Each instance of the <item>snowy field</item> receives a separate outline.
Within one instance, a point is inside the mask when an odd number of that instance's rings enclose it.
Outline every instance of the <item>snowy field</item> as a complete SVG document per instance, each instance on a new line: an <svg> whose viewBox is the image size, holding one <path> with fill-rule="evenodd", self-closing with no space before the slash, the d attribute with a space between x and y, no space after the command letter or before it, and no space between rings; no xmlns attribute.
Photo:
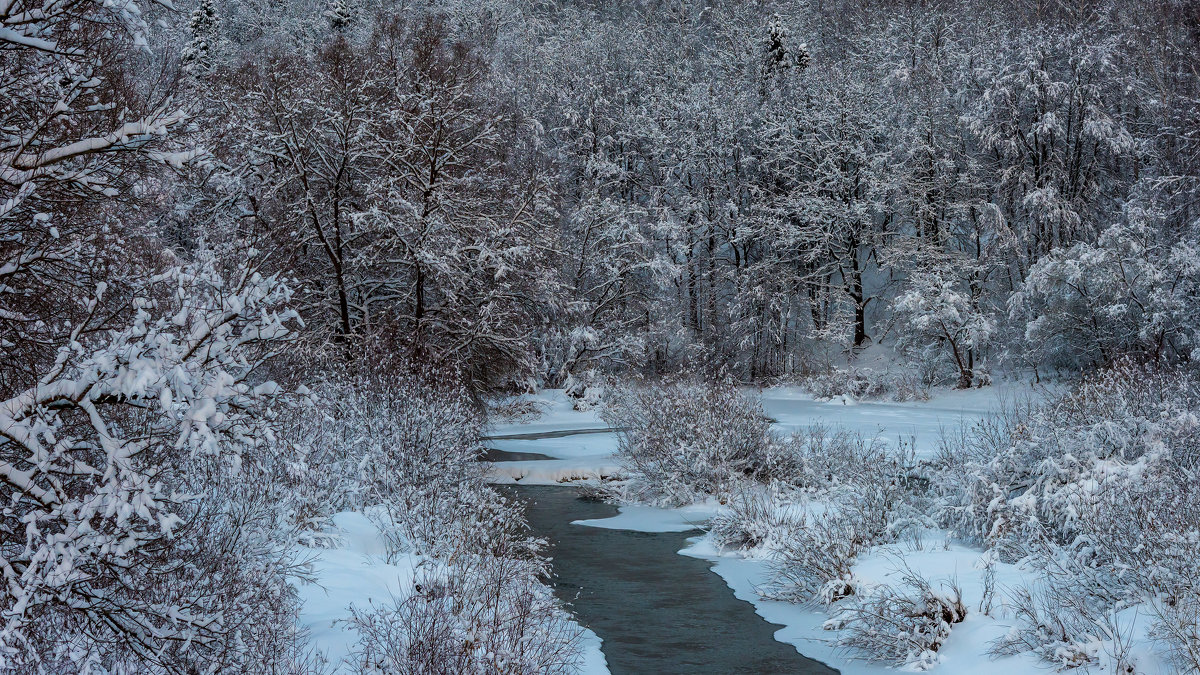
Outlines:
<svg viewBox="0 0 1200 675"><path fill-rule="evenodd" d="M937 672L1008 675L1046 672L1047 665L1029 654L993 659L986 654L990 644L1010 631L1008 619L1000 609L1006 590L1035 578L1031 571L997 562L991 564L995 595L990 611L984 604L988 565L981 551L950 542L947 531L929 530L918 543L875 548L858 558L852 572L866 584L895 583L905 564L934 582L953 582L960 586L968 617L955 628L937 656ZM890 442L906 443L920 456L934 452L941 432L978 421L1017 397L1033 395L1031 389L1010 385L979 390L938 392L930 401L909 403L836 401L816 401L797 388L771 388L762 393L765 410L782 432L810 425L842 426ZM801 654L823 661L845 673L874 674L895 669L856 659L855 655L835 646L823 624L831 617L818 607L761 599L756 589L767 579L768 563L766 556L753 550L739 554L716 549L709 535L690 539L691 545L679 553L713 561L713 570L723 578L738 598L753 603L759 616L785 627L776 633L776 639L795 646ZM492 440L490 446L506 451L543 453L555 460L500 463L493 467L492 479L499 483L551 484L591 479L618 472L614 434L584 434L546 439ZM712 501L674 509L633 506L621 507L618 517L576 522L580 525L658 532L685 531L721 512L724 507ZM497 425L490 431L493 437L593 428L604 425L593 412L575 412L562 392L548 391L531 398L544 408L544 415L530 422ZM1142 672L1152 675L1173 672L1149 650L1148 625L1134 608L1116 616L1133 642L1129 652ZM1110 672L1114 668L1099 640L1094 647L1095 664L1076 672Z"/></svg>

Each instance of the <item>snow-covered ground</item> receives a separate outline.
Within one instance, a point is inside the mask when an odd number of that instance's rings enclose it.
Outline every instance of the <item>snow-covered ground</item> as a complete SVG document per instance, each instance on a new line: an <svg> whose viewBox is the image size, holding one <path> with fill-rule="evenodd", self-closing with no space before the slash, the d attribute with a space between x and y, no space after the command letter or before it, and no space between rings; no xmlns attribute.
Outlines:
<svg viewBox="0 0 1200 675"><path fill-rule="evenodd" d="M362 513L342 512L332 517L337 547L305 549L306 557L311 560L314 583L300 583L297 588L301 602L301 623L309 630L313 649L323 653L331 663L339 663L350 655L355 643L355 635L345 622L351 616L350 607L368 608L373 603L388 603L395 599L404 597L412 586L422 559L417 556L404 556L394 563L387 562L384 545L376 525Z"/></svg>
<svg viewBox="0 0 1200 675"><path fill-rule="evenodd" d="M901 561L934 582L953 581L962 589L967 618L955 628L939 653L938 672L1007 675L1045 672L1048 666L1027 654L993 660L986 654L991 643L1010 631L1009 619L998 609L1006 590L1036 577L1032 571L993 562L997 598L991 614L981 611L986 567L982 551L949 542L946 532L929 531L918 546L880 547L858 558L853 574L867 584L896 582ZM929 401L900 403L889 402L817 401L798 388L782 387L762 391L765 410L784 432L816 423L845 427L892 442L904 442L922 456L935 450L942 431L977 421L1013 399L1035 393L1025 386L1011 385L976 390L937 392ZM768 560L754 555L717 550L708 536L694 538L682 554L714 561L713 571L723 578L738 598L753 603L759 616L782 626L775 638L846 673L877 674L893 669L858 659L856 655L836 647L822 625L830 616L819 608L760 598L756 590L767 578ZM495 440L490 445L503 450L542 453L556 460L500 463L492 475L497 482L558 483L611 474L615 469L615 439L612 434L582 434L539 440ZM626 505L614 518L577 522L582 525L654 532L685 531L718 513L722 507L712 501L676 509ZM530 398L545 408L545 414L533 422L498 425L491 433L498 436L602 427L594 412L575 412L561 391L548 391ZM1117 618L1130 624L1131 650L1141 672L1152 674L1172 672L1150 651L1145 622L1130 610ZM1112 666L1097 644L1098 663L1082 672L1107 672Z"/></svg>
<svg viewBox="0 0 1200 675"><path fill-rule="evenodd" d="M921 455L927 455L935 450L943 432L980 420L1009 400L1032 393L1028 387L1014 383L1005 383L1001 386L967 390L935 390L929 400L906 402L878 401L857 401L843 397L825 401L815 400L800 387L774 387L762 391L763 407L768 416L777 421L776 428L788 432L815 424L845 428L862 434L867 437L878 437L889 442L902 442Z"/></svg>

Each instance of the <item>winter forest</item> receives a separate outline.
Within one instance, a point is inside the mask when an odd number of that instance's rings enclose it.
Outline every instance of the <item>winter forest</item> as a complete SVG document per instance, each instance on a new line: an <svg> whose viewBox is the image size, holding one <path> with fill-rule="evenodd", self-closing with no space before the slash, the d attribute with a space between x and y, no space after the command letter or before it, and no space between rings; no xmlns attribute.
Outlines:
<svg viewBox="0 0 1200 675"><path fill-rule="evenodd" d="M885 673L894 668L951 673L1200 673L1200 3L1182 0L0 0L0 672L44 675L253 674Z"/></svg>

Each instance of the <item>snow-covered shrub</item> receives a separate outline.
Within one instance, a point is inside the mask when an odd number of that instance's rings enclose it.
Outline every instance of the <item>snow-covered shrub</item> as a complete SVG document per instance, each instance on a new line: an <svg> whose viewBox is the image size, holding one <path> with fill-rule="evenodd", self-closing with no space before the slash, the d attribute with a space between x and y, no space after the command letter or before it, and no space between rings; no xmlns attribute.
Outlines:
<svg viewBox="0 0 1200 675"><path fill-rule="evenodd" d="M919 372L899 371L890 378L890 399L898 402L917 401L924 401L929 399L931 385L937 382L924 378ZM980 386L990 384L990 377L976 370L975 384Z"/></svg>
<svg viewBox="0 0 1200 675"><path fill-rule="evenodd" d="M791 523L790 536L780 541L773 553L770 580L760 591L764 597L798 603L817 602L830 604L855 593L856 583L851 571L856 558L863 550L868 541L855 521L854 517L834 511L814 516L806 515L797 522Z"/></svg>
<svg viewBox="0 0 1200 675"><path fill-rule="evenodd" d="M806 390L818 400L824 400L847 396L857 400L882 398L889 391L883 379L870 369L846 369L836 368L830 372L811 376L805 379L803 383Z"/></svg>
<svg viewBox="0 0 1200 675"><path fill-rule="evenodd" d="M701 495L728 496L747 480L763 482L791 473L794 469L790 451L776 439L758 398L739 391L732 383L696 384L672 382L658 385L634 386L610 392L608 404L602 414L607 423L618 430L620 457L634 478L630 496L668 504L688 503Z"/></svg>
<svg viewBox="0 0 1200 675"><path fill-rule="evenodd" d="M6 582L0 598L0 669L102 669L111 672L269 672L295 652L294 600L287 582L295 562L287 557L288 537L280 509L287 503L273 486L284 476L289 459L280 455L275 418L287 401L281 386L263 379L257 366L290 335L294 315L285 308L291 294L285 285L245 267L226 277L206 253L193 264L168 269L137 290L129 326L106 335L85 337L81 323L53 366L28 389L0 403L0 473L6 490L0 528L11 534L0 545Z"/></svg>
<svg viewBox="0 0 1200 675"><path fill-rule="evenodd" d="M466 392L450 374L424 368L400 373L351 376L329 380L317 388L317 414L297 425L299 444L305 446L306 501L324 504L324 515L337 510L362 510L378 527L392 562L420 560L421 570L414 586L402 588L392 605L355 609L351 625L360 635L352 665L363 673L567 673L578 658L578 632L542 580L549 570L539 554L544 542L530 537L521 506L487 484L480 441L483 422Z"/></svg>
<svg viewBox="0 0 1200 675"><path fill-rule="evenodd" d="M730 500L728 509L715 516L709 523L709 532L713 541L719 548L746 551L762 548L772 551L779 543L790 541L797 531L805 526L803 505L786 503L783 497L775 491L748 489L736 495Z"/></svg>
<svg viewBox="0 0 1200 675"><path fill-rule="evenodd" d="M766 596L796 602L820 601L828 604L856 591L851 569L857 555L873 545L897 542L904 535L933 524L925 515L922 498L918 495L910 478L912 459L903 452L884 443L843 429L830 429L816 425L789 438L788 447L799 468L793 475L794 484L819 494L825 507L821 510L800 512L799 521L789 523L787 536L775 538L769 583L763 588Z"/></svg>
<svg viewBox="0 0 1200 675"><path fill-rule="evenodd" d="M1061 669L1075 668L1097 663L1106 650L1122 644L1119 625L1111 618L1116 600L1104 593L1104 585L1095 578L1087 579L1072 573L1066 568L1060 567L1045 578L1010 590L1005 605L1013 616L1014 624L1010 630L989 647L994 656L1005 656L1029 652ZM1129 669L1116 672L1134 672Z"/></svg>
<svg viewBox="0 0 1200 675"><path fill-rule="evenodd" d="M877 371L871 368L836 368L828 372L809 376L803 380L803 387L817 400L827 400L843 397L848 397L854 400L864 400L889 398L898 401L921 400L928 399L929 383L922 382L918 375L904 370Z"/></svg>
<svg viewBox="0 0 1200 675"><path fill-rule="evenodd" d="M535 421L545 413L545 403L540 401L521 397L503 399L489 403L487 412L489 420L493 422L506 422L519 423Z"/></svg>
<svg viewBox="0 0 1200 675"><path fill-rule="evenodd" d="M1152 613L1156 620L1150 635L1169 647L1171 657L1180 669L1185 672L1200 672L1200 596L1192 592L1176 598L1155 598L1150 600Z"/></svg>
<svg viewBox="0 0 1200 675"><path fill-rule="evenodd" d="M581 411L588 411L602 407L606 387L612 386L612 383L598 377L593 372L580 375L570 374L563 386L564 392L572 401L573 409Z"/></svg>
<svg viewBox="0 0 1200 675"><path fill-rule="evenodd" d="M479 557L431 567L421 572L411 594L388 605L354 609L350 624L360 637L351 664L362 675L490 675L496 673L526 673L542 675L565 675L576 672L579 662L578 644L581 633L537 577L546 571L541 563L493 557Z"/></svg>
<svg viewBox="0 0 1200 675"><path fill-rule="evenodd" d="M904 446L894 447L877 438L869 438L842 428L828 428L821 425L814 425L790 438L787 445L790 455L800 468L792 473L794 483L822 493L828 503L837 507L838 511L852 518L865 540L876 542L891 542L916 520L922 520L915 488L921 483L913 478L915 461Z"/></svg>
<svg viewBox="0 0 1200 675"><path fill-rule="evenodd" d="M967 610L963 603L961 591L953 581L935 588L930 581L905 565L902 569L900 586L885 585L864 590L838 607L837 614L826 623L826 629L839 630L837 644L862 652L867 658L914 670L928 670L939 662L938 652L950 634L954 624L964 621Z"/></svg>
<svg viewBox="0 0 1200 675"><path fill-rule="evenodd" d="M1126 363L1088 378L1074 390L1040 406L1027 405L975 428L945 454L934 484L942 492L941 517L961 535L996 545L1002 543L1014 529L1033 522L1054 544L1076 543L1086 555L1102 555L1094 540L1082 541L1112 527L1106 536L1124 538L1123 517L1154 506L1155 501L1181 507L1193 501L1172 499L1197 468L1200 428L1195 411L1200 407L1200 388L1194 375L1182 370L1157 370ZM1179 516L1164 512L1151 519L1182 526ZM1149 500L1147 490L1157 494L1159 500Z"/></svg>
<svg viewBox="0 0 1200 675"><path fill-rule="evenodd" d="M333 496L332 510L364 510L378 522L393 555L413 553L449 559L464 553L530 556L537 547L525 534L524 519L519 507L485 483L486 464L480 462L483 421L463 388L452 385L453 379L444 373L424 372L409 374L363 376L319 386L319 418L303 429L303 441L310 449L307 462L324 478L309 489Z"/></svg>
<svg viewBox="0 0 1200 675"><path fill-rule="evenodd" d="M1022 633L1004 649L1026 648L1054 661L1064 644L1092 643L1111 613L1124 606L1141 604L1150 611L1173 652L1184 662L1197 652L1196 632L1189 632L1187 608L1200 596L1193 580L1200 577L1200 492L1194 488L1200 472L1200 382L1191 370L1163 369L1123 363L1083 380L1075 389L1042 405L1025 405L957 440L933 480L941 520L961 536L985 543L1007 560L1026 559L1041 569L1047 581L1026 594ZM1072 589L1065 598L1057 590Z"/></svg>

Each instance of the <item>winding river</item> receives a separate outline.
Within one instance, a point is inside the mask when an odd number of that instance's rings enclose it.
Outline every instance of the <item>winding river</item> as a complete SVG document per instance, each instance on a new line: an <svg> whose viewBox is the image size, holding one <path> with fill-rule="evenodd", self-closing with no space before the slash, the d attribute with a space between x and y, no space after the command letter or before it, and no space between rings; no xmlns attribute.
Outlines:
<svg viewBox="0 0 1200 675"><path fill-rule="evenodd" d="M516 486L509 488L527 504L528 521L535 532L550 541L555 591L581 622L589 627L604 641L602 647L612 675L767 673L771 674L824 674L837 672L798 653L792 646L774 640L773 633L779 628L756 615L752 604L739 600L706 561L677 554L687 546L687 538L698 533L649 533L571 525L574 520L604 518L616 515L617 509L611 505L581 500L575 488L552 486Z"/></svg>

